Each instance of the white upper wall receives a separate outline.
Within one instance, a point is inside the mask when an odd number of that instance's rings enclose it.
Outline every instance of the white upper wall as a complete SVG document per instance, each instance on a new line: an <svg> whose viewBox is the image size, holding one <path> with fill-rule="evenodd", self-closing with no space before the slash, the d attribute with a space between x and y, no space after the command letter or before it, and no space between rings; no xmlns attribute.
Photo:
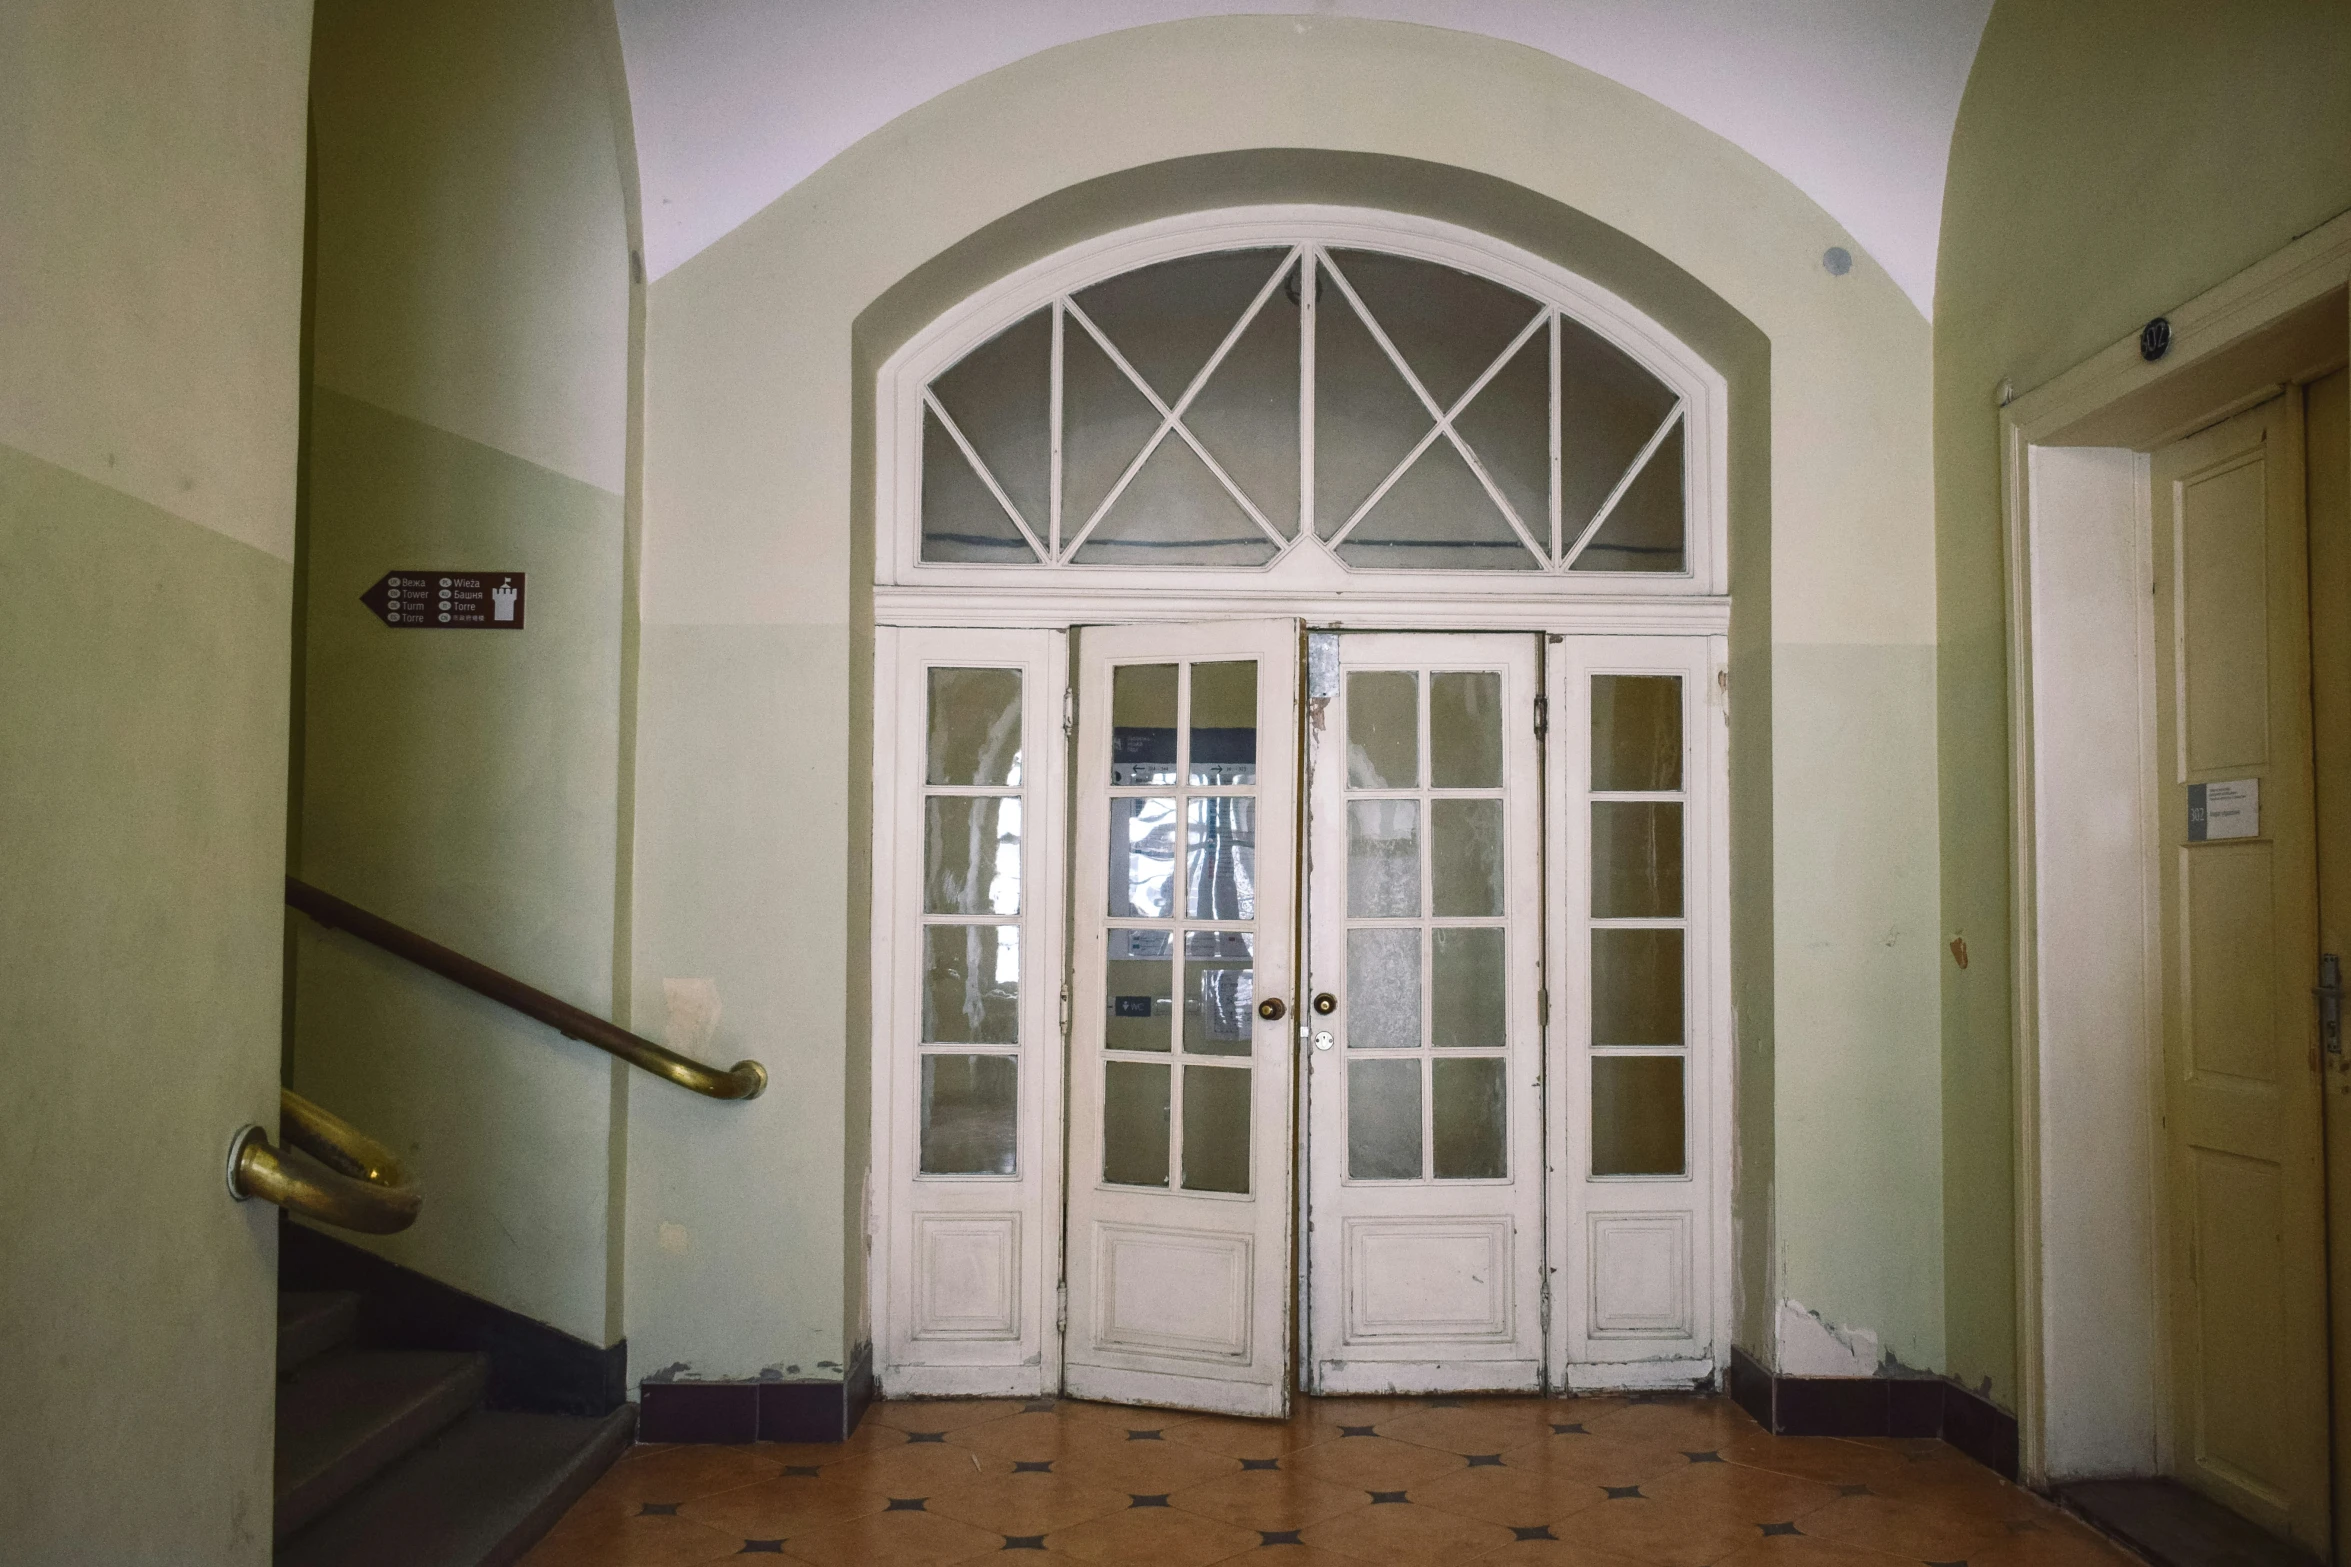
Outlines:
<svg viewBox="0 0 2351 1567"><path fill-rule="evenodd" d="M1536 48L1617 80L1721 135L1802 189L1867 249L1924 314L1931 312L1945 169L1957 108L1992 0L1432 0L616 0L638 142L648 273L658 278L726 234L841 151L917 105L983 73L1073 40L1174 19L1235 14L1360 17L1450 28Z"/></svg>

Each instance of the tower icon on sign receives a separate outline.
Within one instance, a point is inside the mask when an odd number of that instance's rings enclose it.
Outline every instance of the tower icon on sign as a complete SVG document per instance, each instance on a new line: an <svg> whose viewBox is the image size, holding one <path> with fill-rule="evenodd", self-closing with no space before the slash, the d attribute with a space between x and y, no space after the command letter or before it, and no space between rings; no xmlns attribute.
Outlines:
<svg viewBox="0 0 2351 1567"><path fill-rule="evenodd" d="M517 591L509 579L492 589L493 620L499 622L510 622L514 620Z"/></svg>

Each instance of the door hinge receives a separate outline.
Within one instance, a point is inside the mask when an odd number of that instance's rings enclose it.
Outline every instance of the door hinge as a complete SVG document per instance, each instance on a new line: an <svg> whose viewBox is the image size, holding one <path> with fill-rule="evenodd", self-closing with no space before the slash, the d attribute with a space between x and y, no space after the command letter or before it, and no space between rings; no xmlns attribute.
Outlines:
<svg viewBox="0 0 2351 1567"><path fill-rule="evenodd" d="M1065 687L1062 715L1062 727L1065 739L1073 735L1076 715L1075 693L1074 686Z"/></svg>
<svg viewBox="0 0 2351 1567"><path fill-rule="evenodd" d="M1071 989L1066 980L1060 987L1058 1013L1059 1029L1066 1044L1071 1032L1073 1014Z"/></svg>
<svg viewBox="0 0 2351 1567"><path fill-rule="evenodd" d="M1056 1333L1066 1334L1068 1322L1068 1287L1065 1279L1057 1283Z"/></svg>
<svg viewBox="0 0 2351 1567"><path fill-rule="evenodd" d="M1550 1283L1547 1278L1540 1288L1538 1313L1540 1331L1546 1335L1550 1332L1552 1309L1552 1296Z"/></svg>
<svg viewBox="0 0 2351 1567"><path fill-rule="evenodd" d="M2338 1056L2342 1054L2341 1020L2343 990L2340 960L2337 954L2327 953L2320 957L2319 982L2312 990L2318 1004L2322 1043L2325 1053Z"/></svg>
<svg viewBox="0 0 2351 1567"><path fill-rule="evenodd" d="M1547 986L1538 990L1537 1000L1538 1006L1538 1026L1548 1027L1550 1019L1550 997Z"/></svg>
<svg viewBox="0 0 2351 1567"><path fill-rule="evenodd" d="M1534 732L1537 739L1542 740L1547 736L1548 724L1548 700L1547 695L1538 694L1534 699Z"/></svg>

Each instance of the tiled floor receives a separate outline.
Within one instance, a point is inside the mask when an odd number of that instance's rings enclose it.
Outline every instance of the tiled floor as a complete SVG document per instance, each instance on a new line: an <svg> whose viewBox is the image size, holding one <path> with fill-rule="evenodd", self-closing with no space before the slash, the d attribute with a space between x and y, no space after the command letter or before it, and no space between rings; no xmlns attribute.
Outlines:
<svg viewBox="0 0 2351 1567"><path fill-rule="evenodd" d="M523 1567L674 1567L763 1553L820 1567L889 1567L988 1561L1189 1567L1243 1561L1277 1567L1409 1567L1466 1562L1614 1567L1880 1567L1899 1562L1976 1567L2123 1567L2129 1560L2059 1511L1936 1441L1770 1437L1725 1398L1303 1399L1289 1422L1238 1420L1070 1401L909 1401L877 1404L847 1444L639 1447L607 1473L528 1557Z"/></svg>

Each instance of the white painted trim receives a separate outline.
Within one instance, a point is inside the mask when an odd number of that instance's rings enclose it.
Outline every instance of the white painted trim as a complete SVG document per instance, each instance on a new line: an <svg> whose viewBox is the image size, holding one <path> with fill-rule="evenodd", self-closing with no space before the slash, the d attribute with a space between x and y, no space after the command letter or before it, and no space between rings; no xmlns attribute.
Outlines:
<svg viewBox="0 0 2351 1567"><path fill-rule="evenodd" d="M1428 582L1424 575L1395 575L1392 586L1318 591L1155 588L1146 595L1106 586L1089 574L1085 581L1054 583L1013 591L1001 585L984 592L961 586L877 587L873 607L878 625L916 627L1024 627L1294 617L1322 626L1384 630L1550 631L1559 634L1652 635L1727 635L1732 608L1727 597L1625 598L1574 597L1522 598Z"/></svg>
<svg viewBox="0 0 2351 1567"><path fill-rule="evenodd" d="M876 586L952 585L1010 611L1058 596L1049 580L1082 571L1085 592L1131 601L1138 596L1229 596L1238 586L1312 576L1325 592L1384 582L1374 593L1467 596L1497 605L1554 605L1591 598L1717 598L1728 590L1728 384L1712 366L1630 302L1540 257L1476 231L1424 218L1357 208L1288 204L1174 216L1088 241L1042 259L958 302L888 358L875 386ZM1260 568L1068 568L1027 564L943 564L921 562L919 528L922 393L931 380L970 350L1049 302L1098 279L1176 257L1227 249L1288 247L1303 243L1381 249L1486 276L1574 317L1636 360L1681 398L1688 488L1687 573L1353 571L1301 538ZM1311 455L1312 420L1302 430L1302 452Z"/></svg>
<svg viewBox="0 0 2351 1567"><path fill-rule="evenodd" d="M2041 707L2036 701L2036 626L2063 612L2047 585L2036 595L2037 544L2052 520L2036 513L2031 483L2034 447L2125 441L2142 449L2182 433L2179 428L2131 429L2129 411L2153 408L2155 394L2184 386L2200 392L2206 421L2274 378L2271 365L2237 367L2225 356L2351 283L2351 214L2344 214L2300 237L2273 255L2169 312L2171 348L2156 362L2142 359L2135 331L2000 411L2008 640L2015 1145L2018 1392L2022 1473L2029 1483L2044 1483L2073 1461L2065 1447L2050 1448L2051 1346L2047 1330L2053 1290L2064 1290L2066 1262L2047 1255L2049 1203L2070 1167L2048 1147L2043 1087L2050 1071L2043 1028L2055 987L2069 978L2042 961L2052 939L2043 922L2113 915L2058 904L2064 889L2042 886ZM2141 732L2152 734L2145 681L2152 662L2151 622L2139 649ZM2141 477L2132 504L2146 534L2150 503ZM2151 842L2156 826L2142 801L2139 811L2142 841ZM2158 1457L2165 1437L2160 1399L2156 1400ZM2144 903L2135 916L2151 932L2153 915ZM2135 570L2146 573L2144 538ZM2148 1018L2158 1015L2149 989Z"/></svg>

